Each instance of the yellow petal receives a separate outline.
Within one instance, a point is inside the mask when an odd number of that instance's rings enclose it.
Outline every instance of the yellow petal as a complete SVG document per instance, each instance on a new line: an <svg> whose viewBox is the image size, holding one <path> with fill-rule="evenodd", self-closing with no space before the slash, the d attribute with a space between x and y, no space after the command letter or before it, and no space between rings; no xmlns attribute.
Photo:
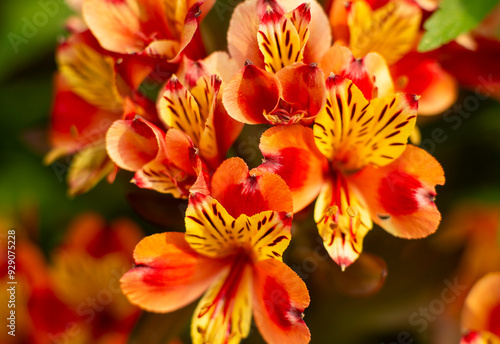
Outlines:
<svg viewBox="0 0 500 344"><path fill-rule="evenodd" d="M348 22L350 37L350 41L349 45L355 57L360 58L371 52L376 52L383 56L390 66L396 62L413 47L416 41L421 21L422 13L418 6L407 1L403 0L394 0L381 7L374 11L370 8L369 4L364 1L357 1L352 4L348 16Z"/></svg>

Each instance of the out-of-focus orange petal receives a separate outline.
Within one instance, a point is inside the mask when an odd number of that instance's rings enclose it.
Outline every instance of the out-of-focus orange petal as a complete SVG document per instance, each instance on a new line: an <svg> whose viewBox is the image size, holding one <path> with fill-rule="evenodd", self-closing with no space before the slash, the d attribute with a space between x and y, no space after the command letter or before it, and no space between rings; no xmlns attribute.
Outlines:
<svg viewBox="0 0 500 344"><path fill-rule="evenodd" d="M349 181L356 185L367 202L373 221L390 233L396 236L406 238L420 238L428 236L436 230L441 218L440 214L433 201L436 195L435 186L444 184L444 173L442 168L436 160L424 150L408 144L406 148L400 157L388 165L381 167L376 167L372 165L368 165L359 172L349 177Z"/></svg>
<svg viewBox="0 0 500 344"><path fill-rule="evenodd" d="M131 120L119 120L114 122L109 129L106 136L106 145L107 151L110 157L120 168L131 171L137 171L147 163L155 159L160 152L164 150L163 140L164 134L159 128L141 117L138 116Z"/></svg>
<svg viewBox="0 0 500 344"><path fill-rule="evenodd" d="M312 202L318 194L323 183L323 172L326 167L327 160L325 158L317 148L314 142L313 131L309 128L299 125L294 125L290 126L277 126L269 129L262 134L259 147L264 157L264 162L254 170L257 172L270 172L278 174L287 184L292 194L294 212L298 212Z"/></svg>
<svg viewBox="0 0 500 344"><path fill-rule="evenodd" d="M259 68L253 65L247 65L236 74L227 85L223 93L223 103L229 115L236 120L248 124L253 124L268 123L262 113L269 113L277 106L281 92L281 88L279 80L275 75Z"/></svg>
<svg viewBox="0 0 500 344"><path fill-rule="evenodd" d="M287 185L278 175L270 173L258 174L250 173L246 164L241 158L232 158L223 162L213 175L212 182L212 196L222 204L231 216L236 218L242 214L251 216L267 210L271 210L279 212L293 212L293 207L291 194Z"/></svg>
<svg viewBox="0 0 500 344"><path fill-rule="evenodd" d="M460 344L500 344L500 337L497 336L488 331L471 331L464 335L463 335L461 339Z"/></svg>
<svg viewBox="0 0 500 344"><path fill-rule="evenodd" d="M122 290L132 303L150 311L159 312L169 312L180 308L190 303L200 296L218 276L225 265L224 262L207 258L198 254L190 248L189 244L185 241L183 233L171 233L154 234L145 238L138 244L134 252L135 267L126 273L121 280L121 286Z"/></svg>
<svg viewBox="0 0 500 344"><path fill-rule="evenodd" d="M440 113L447 109L456 101L458 90L458 85L456 80L440 66L437 60L426 56L425 54L409 53L394 65L391 68L398 91L420 95L418 110L419 114L426 115L431 115Z"/></svg>
<svg viewBox="0 0 500 344"><path fill-rule="evenodd" d="M266 342L275 344L282 343L290 343L297 344L310 342L310 333L303 319L303 312L310 302L309 295L307 288L303 281L287 266L283 263L272 259L268 259L259 262L254 265L254 279L253 290L254 294L253 303L253 312L255 321L259 330Z"/></svg>
<svg viewBox="0 0 500 344"><path fill-rule="evenodd" d="M324 245L329 254L332 258L343 270L351 264L358 258L362 251L364 237L372 227L369 210L362 196L356 188L346 182L343 176L335 174L325 182L316 202L314 213L314 217L317 224L319 233L323 240Z"/></svg>
<svg viewBox="0 0 500 344"><path fill-rule="evenodd" d="M497 272L488 274L480 279L472 288L467 296L462 313L461 326L465 329L477 331L486 331L490 332L496 336L500 336L500 273Z"/></svg>

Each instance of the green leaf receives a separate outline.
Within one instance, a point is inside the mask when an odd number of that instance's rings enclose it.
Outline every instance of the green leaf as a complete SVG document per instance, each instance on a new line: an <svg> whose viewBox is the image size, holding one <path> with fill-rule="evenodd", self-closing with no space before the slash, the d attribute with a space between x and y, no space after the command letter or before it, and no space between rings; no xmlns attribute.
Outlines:
<svg viewBox="0 0 500 344"><path fill-rule="evenodd" d="M426 31L422 38L418 47L418 52L426 52L437 48L453 40L461 34L468 32L476 27L481 21L499 2L498 0L443 0L440 4L440 8L425 22L424 27Z"/></svg>

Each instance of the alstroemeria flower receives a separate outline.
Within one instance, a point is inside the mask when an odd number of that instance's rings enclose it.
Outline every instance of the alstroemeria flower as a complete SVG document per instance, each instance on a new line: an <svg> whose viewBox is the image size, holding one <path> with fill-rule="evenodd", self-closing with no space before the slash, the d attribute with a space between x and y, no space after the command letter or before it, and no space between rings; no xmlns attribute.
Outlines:
<svg viewBox="0 0 500 344"><path fill-rule="evenodd" d="M371 52L379 53L391 68L392 77L397 91L422 95L419 101L419 114L430 115L440 113L453 104L457 97L457 81L442 68L435 55L427 53L417 53L415 49L420 39L420 29L422 22L422 6L429 8L426 4L408 0L373 1L367 0L356 0L348 2L346 7L344 1L334 0L330 12L330 20L336 41L349 47L356 58L361 58Z"/></svg>
<svg viewBox="0 0 500 344"><path fill-rule="evenodd" d="M192 341L197 344L208 343L216 344L237 343L248 335L253 313L258 329L268 343L309 343L310 334L302 318L304 309L309 305L309 296L305 285L296 274L281 261L282 255L290 240L290 230L292 218L290 193L284 181L276 175L254 176L248 175L248 169L242 160L235 158L224 162L214 175L214 180L219 180L214 187L224 195L232 189L233 195L220 201L201 193L191 193L186 214L186 233L162 233L147 237L138 244L134 252L135 267L124 275L121 281L123 290L131 302L149 311L160 312L170 312L189 304L203 294L193 315L191 326ZM226 201L234 213L230 213L225 207ZM247 188L239 188L246 183ZM247 185L247 175L250 181Z"/></svg>
<svg viewBox="0 0 500 344"><path fill-rule="evenodd" d="M292 124L297 123L310 124L323 106L325 101L325 95L324 75L321 69L315 64L306 65L302 63L296 63L282 69L275 74L251 64L248 64L237 73L228 84L223 94L223 103L229 115L239 122L250 124L270 123L274 125L279 124Z"/></svg>
<svg viewBox="0 0 500 344"><path fill-rule="evenodd" d="M206 15L215 1L196 1L190 0L172 1L158 0L152 1L138 0L109 1L105 0L84 0L83 7L84 18L90 29L97 38L102 47L113 52L125 54L138 53L153 57L158 57L166 59L170 62L179 61L181 53L188 53L193 58L202 58L204 54L204 49L199 36L198 26L202 16Z"/></svg>
<svg viewBox="0 0 500 344"><path fill-rule="evenodd" d="M175 75L167 82L163 92L159 94L158 109L160 121L157 125L133 114L125 119L116 121L109 129L107 135L107 151L112 160L122 169L136 172L133 182L143 188L150 188L163 193L170 193L177 197L187 197L189 189L195 181L200 168L211 175L224 159L227 151L241 131L243 125L228 116L221 102L220 89L225 86L225 82L219 75L226 79L232 70L233 62L226 53L217 52L200 61L187 61L188 67L181 70L186 87ZM162 128L167 128L166 135Z"/></svg>
<svg viewBox="0 0 500 344"><path fill-rule="evenodd" d="M55 81L55 91L50 138L53 148L46 157L46 163L50 163L65 155L76 154L71 163L68 173L69 194L74 195L88 191L100 180L111 173L114 166L107 156L104 141L106 131L113 121L123 116L127 108L133 108L136 112L149 119L153 120L156 115L154 106L134 90L128 87L115 68L119 57L112 54L101 48L90 32L86 31L71 36L68 40L61 44L57 52L57 59L59 71Z"/></svg>
<svg viewBox="0 0 500 344"><path fill-rule="evenodd" d="M500 272L488 274L479 280L472 288L467 296L462 313L462 319L461 323L463 329L469 331L462 337L461 344L500 344Z"/></svg>
<svg viewBox="0 0 500 344"><path fill-rule="evenodd" d="M406 144L416 122L417 101L414 95L396 94L368 101L360 90L348 79L332 75L327 80L327 96L326 105L316 118L313 130L302 126L279 127L271 128L262 135L260 147L265 161L257 170L277 173L286 181L294 197L294 212L302 209L318 196L315 208L315 219L325 246L331 257L344 269L361 254L363 238L372 227L372 220L394 235L406 238L418 238L426 236L435 231L440 220L440 215L434 203L435 185L444 183L443 169L426 151Z"/></svg>
<svg viewBox="0 0 500 344"><path fill-rule="evenodd" d="M276 0L247 0L235 7L228 30L228 51L240 67L248 60L260 68L265 68L273 73L277 72L283 68L296 62L317 63L331 45L331 33L329 28L328 19L323 9L316 1L288 0L284 1Z"/></svg>

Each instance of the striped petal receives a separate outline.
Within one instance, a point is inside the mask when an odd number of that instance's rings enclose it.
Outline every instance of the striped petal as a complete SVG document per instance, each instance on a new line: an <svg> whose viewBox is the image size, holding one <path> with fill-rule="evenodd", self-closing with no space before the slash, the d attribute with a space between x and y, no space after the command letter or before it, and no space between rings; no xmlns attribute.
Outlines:
<svg viewBox="0 0 500 344"><path fill-rule="evenodd" d="M391 65L396 62L413 47L416 41L420 26L422 14L420 8L416 5L404 0L387 1L387 4L373 11L367 2L363 1L355 1L350 6L347 20L349 29L350 39L349 46L355 57L360 58L371 52L376 52L383 56L389 65Z"/></svg>
<svg viewBox="0 0 500 344"><path fill-rule="evenodd" d="M236 253L242 250L249 252L254 260L258 260L270 258L280 259L284 250L288 245L290 239L291 213L280 213L272 211L266 211L249 217L244 214L235 219L226 211L218 201L209 196L198 194L192 194L186 214L186 239L194 250L209 257L225 257Z"/></svg>
<svg viewBox="0 0 500 344"><path fill-rule="evenodd" d="M425 151L409 144L401 156L388 165L381 167L367 166L357 173L349 177L349 181L357 186L368 204L373 221L390 233L396 236L406 238L421 238L432 234L438 227L441 217L434 203L436 194L435 185L441 185L445 182L443 169L436 160Z"/></svg>
<svg viewBox="0 0 500 344"><path fill-rule="evenodd" d="M200 301L193 315L191 326L191 337L194 344L198 344L211 343L215 344L238 343L249 334L251 322L251 278L252 280L251 270L243 257L237 257L233 264L205 294Z"/></svg>
<svg viewBox="0 0 500 344"><path fill-rule="evenodd" d="M285 16L274 10L269 6L263 16L260 24L257 38L260 50L264 57L264 63L267 71L275 73L283 68L296 62L302 62L303 58L301 39L294 24Z"/></svg>
<svg viewBox="0 0 500 344"><path fill-rule="evenodd" d="M314 217L317 224L319 233L322 238L326 249L332 258L343 270L357 259L362 250L363 239L372 227L372 223L369 211L362 197L353 185L348 184L345 178L338 174L334 174L331 179L326 181L316 202L314 213Z"/></svg>
<svg viewBox="0 0 500 344"><path fill-rule="evenodd" d="M253 312L256 324L265 341L272 344L285 343L298 344L309 343L310 339L310 333L303 319L303 312L310 302L308 290L304 282L300 279L296 273L283 263L277 260L267 259L254 264L253 300Z"/></svg>
<svg viewBox="0 0 500 344"><path fill-rule="evenodd" d="M184 238L184 234L171 232L149 236L143 239L137 246L134 252L135 267L126 273L121 280L121 289L132 303L144 309L156 312L170 312L189 304L201 295L220 274L225 266L225 262L206 258L192 250Z"/></svg>
<svg viewBox="0 0 500 344"><path fill-rule="evenodd" d="M314 129L315 140L321 152L337 167L344 171L355 171L370 163L380 166L386 165L399 156L404 150L407 140L415 126L417 104L415 96L400 94L374 99L370 103L366 100L361 92L350 80L337 76L330 76L327 81L327 100L326 105L316 118Z"/></svg>

